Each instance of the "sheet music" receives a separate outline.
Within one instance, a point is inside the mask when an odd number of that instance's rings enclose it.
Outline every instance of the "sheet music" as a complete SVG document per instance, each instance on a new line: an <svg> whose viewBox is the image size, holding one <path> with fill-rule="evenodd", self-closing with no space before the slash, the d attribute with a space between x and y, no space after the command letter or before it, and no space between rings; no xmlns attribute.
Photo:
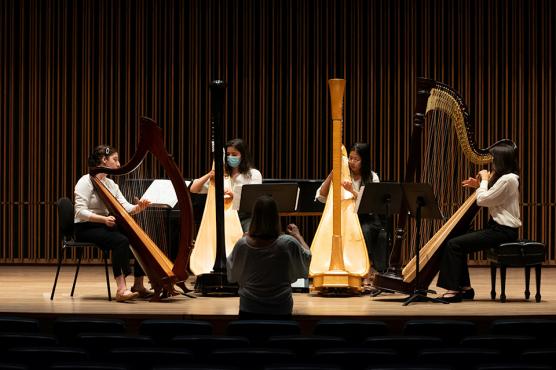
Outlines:
<svg viewBox="0 0 556 370"><path fill-rule="evenodd" d="M173 186L171 180L163 179L155 179L148 188L143 195L142 198L150 201L152 206L157 206L163 205L172 208L177 204L178 200ZM187 187L191 181L185 181Z"/></svg>

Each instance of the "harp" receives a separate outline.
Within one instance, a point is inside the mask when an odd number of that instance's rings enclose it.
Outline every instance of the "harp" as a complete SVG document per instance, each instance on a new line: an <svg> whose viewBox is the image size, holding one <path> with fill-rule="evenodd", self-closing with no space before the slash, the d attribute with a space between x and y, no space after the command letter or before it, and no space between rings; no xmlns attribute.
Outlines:
<svg viewBox="0 0 556 370"><path fill-rule="evenodd" d="M333 126L333 171L331 187L323 213L311 245L312 258L309 270L309 276L313 278L313 288L321 294L346 294L357 293L362 290L362 279L369 271L369 262L365 242L357 214L355 210L355 198L343 196L344 190L341 185L341 181L346 178L350 180L345 149L342 145L342 104L345 85L345 80L333 79L329 81Z"/></svg>
<svg viewBox="0 0 556 370"><path fill-rule="evenodd" d="M139 139L137 150L129 162L117 169L98 167L93 168L89 171L93 185L106 206L115 217L119 228L129 239L134 256L145 272L155 292L153 300L157 300L177 294L174 285L178 285L184 292L189 291L184 284L189 275L189 259L192 247L193 216L190 196L182 176L171 156L165 149L162 131L154 121L145 117L140 118ZM178 250L175 262L171 261L132 216L128 213L95 175L99 173L105 173L109 175L122 175L130 173L138 167L150 151L165 170L175 190L180 210L180 220Z"/></svg>
<svg viewBox="0 0 556 370"><path fill-rule="evenodd" d="M410 292L416 289L427 289L439 269L440 250L448 239L467 232L473 219L479 208L475 203L476 197L475 192L469 196L465 194L466 190L461 185L461 180L478 171L478 166L483 166L493 161L489 151L493 146L503 142L511 143L508 139L501 140L485 148L478 148L475 142L474 133L470 125L470 117L469 112L461 96L453 89L447 85L430 79L417 78L417 93L409 155L406 167L404 182L430 183L432 186L445 220L423 220L420 231L425 244L420 249L419 286L415 286L415 259L408 260L408 255L417 247L412 236L416 234L415 226L406 228L408 210L407 205L402 205L391 256L391 268L389 272L376 274L373 283L374 287L383 290ZM399 269L407 259L408 262L400 274Z"/></svg>
<svg viewBox="0 0 556 370"><path fill-rule="evenodd" d="M216 224L217 220L216 209L215 205L216 201L216 196L214 178L210 182L203 214L190 260L191 271L196 275L206 274L211 272L215 264L217 252ZM232 199L224 198L224 213L222 221L224 222L225 256L229 255L238 240L243 236L243 232L237 210L232 209ZM229 177L224 177L224 187L231 188L231 182Z"/></svg>
<svg viewBox="0 0 556 370"><path fill-rule="evenodd" d="M223 115L226 83L221 80L215 80L210 83L211 102L211 129L214 146L212 150L215 173L213 185L214 198L209 200L210 192L207 196L207 203L211 202L213 209L209 211L214 214L214 222L207 232L212 233L207 238L211 240L212 245L207 246L214 251L215 255L212 260L213 264L212 271L208 271L197 276L195 288L204 295L213 295L217 296L236 295L238 288L237 284L228 282L226 266L226 259L227 253L226 249L225 216L225 210L232 205L226 205L224 199L224 170L223 161L221 156L224 150L223 137L224 126L223 125ZM233 222L233 214L231 214L231 224L234 228L238 225ZM234 230L230 230L229 236L234 235ZM203 222L205 219L205 214L203 214ZM239 218L236 211L235 216ZM239 227L241 231L241 223Z"/></svg>

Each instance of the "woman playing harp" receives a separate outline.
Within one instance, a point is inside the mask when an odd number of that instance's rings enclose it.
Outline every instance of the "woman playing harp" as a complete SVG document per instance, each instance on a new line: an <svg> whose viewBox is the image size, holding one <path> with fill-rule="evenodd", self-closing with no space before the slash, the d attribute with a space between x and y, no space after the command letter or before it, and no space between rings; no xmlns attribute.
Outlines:
<svg viewBox="0 0 556 370"><path fill-rule="evenodd" d="M371 168L370 144L359 142L352 145L349 154L348 161L350 180L342 182L342 188L353 195L344 193L344 197L357 199L361 188L371 183L376 183L380 182L379 176ZM377 271L384 271L387 267L387 263L386 238L384 228L383 222L377 214L359 214L358 217L364 237L369 257L373 268ZM317 188L315 199L325 204L328 195L332 176L332 172L318 189Z"/></svg>
<svg viewBox="0 0 556 370"><path fill-rule="evenodd" d="M508 140L501 140L487 148L480 148L476 145L469 112L462 98L454 89L440 82L424 78L418 78L416 104L413 121L410 149L403 183L426 183L431 185L445 220L424 219L421 223L420 235L425 243L422 247L415 245L416 239L411 236L416 235L415 223L408 223L408 208L403 203L398 216L397 236L392 249L392 267L395 271L407 260L401 274L391 273L375 275L373 285L380 290L391 291L410 292L416 289L427 289L437 274L439 268L441 253L446 241L467 232L479 208L475 201L476 194L467 197L458 179L467 177L469 173L477 173L477 166L483 166L494 160L490 150L495 146L502 143L512 143ZM415 249L420 247L419 260L419 279L417 279L417 260L413 257ZM406 240L408 245L401 246Z"/></svg>
<svg viewBox="0 0 556 370"><path fill-rule="evenodd" d="M333 168L331 184L332 191L329 191L324 211L311 245L312 259L310 266L310 275L313 279L313 285L314 289L324 294L346 294L357 293L362 290L362 278L369 272L369 262L364 238L356 212L354 194L344 189L341 184L350 182L349 169L347 155L342 145L342 103L345 84L344 80L329 80L333 125Z"/></svg>
<svg viewBox="0 0 556 370"><path fill-rule="evenodd" d="M91 168L89 172L91 181L98 197L103 201L110 214L114 216L119 229L129 239L131 248L136 260L145 272L154 290L152 301L178 294L173 285L177 285L185 292L190 291L185 287L185 282L189 275L189 257L192 245L192 238L193 220L191 200L182 176L172 158L165 149L162 131L154 121L143 116L140 120L139 139L137 149L130 161L120 168L111 168L103 166ZM172 184L180 211L179 239L177 256L174 263L167 257L148 234L128 212L109 189L97 178L98 174L105 173L109 175L120 175L132 173L141 165L148 153L151 153L164 170Z"/></svg>
<svg viewBox="0 0 556 370"><path fill-rule="evenodd" d="M91 242L112 250L112 265L114 277L117 285L116 301L121 302L138 297L145 298L150 297L153 293L144 287L144 271L137 262L134 266L134 283L130 292L126 285L126 278L131 272L129 264L130 257L129 240L123 233L118 230L115 217L110 214L103 200L98 197L88 173L80 178L75 187L74 193L75 227L76 240L80 242ZM115 169L120 167L118 150L108 145L98 145L89 156L88 163L90 167L102 166ZM99 173L95 176L107 187L129 214L136 214L144 210L150 204L148 200L142 199L135 205L130 204L122 194L117 184L103 173Z"/></svg>
<svg viewBox="0 0 556 370"><path fill-rule="evenodd" d="M204 211L195 242L195 246L192 252L190 264L191 270L195 275L210 273L213 269L217 252L216 223L217 222L215 202L214 169L210 172L201 178L194 181L191 187L192 192L198 188L200 183L204 189L203 180L205 177L209 177L209 181L204 182L208 187ZM225 243L226 257L230 254L235 244L243 235L241 224L237 211L232 208L232 187L229 175L224 177L224 205Z"/></svg>
<svg viewBox="0 0 556 370"><path fill-rule="evenodd" d="M481 230L467 233L449 240L443 249L437 286L447 289L447 292L442 295L442 299L449 302L460 302L464 299L474 299L474 291L471 287L467 262L467 253L481 251L503 243L512 242L518 239L518 229L521 225L519 205L519 177L517 173L517 165L514 145L504 143L495 146L490 150L493 157L493 171L481 170L475 178L469 178L463 181L463 186L476 189L476 202L478 206L488 207L490 217L487 228Z"/></svg>

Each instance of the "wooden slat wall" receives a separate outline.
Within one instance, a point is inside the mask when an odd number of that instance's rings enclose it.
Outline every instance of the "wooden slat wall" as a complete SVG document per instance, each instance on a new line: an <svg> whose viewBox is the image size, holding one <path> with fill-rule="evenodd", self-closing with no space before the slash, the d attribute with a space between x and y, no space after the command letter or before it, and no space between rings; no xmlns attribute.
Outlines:
<svg viewBox="0 0 556 370"><path fill-rule="evenodd" d="M61 196L71 196L75 182L86 170L86 158L93 145L106 142L118 147L124 161L135 151L138 117L151 116L164 128L167 146L187 178L198 177L209 169L209 81L220 78L228 82L226 113L227 138L242 137L247 141L265 178L324 178L330 169L330 133L327 79L337 77L348 80L345 101L345 144L366 140L372 144L376 168L383 180L398 180L402 177L409 139L417 75L444 81L460 92L472 113L480 147L504 137L515 139L519 147L523 198L524 236L548 243L550 263L556 262L554 251L556 133L555 129L556 4L550 0L463 0L459 1L423 0L193 0L189 1L25 0L0 2L1 234L0 263L52 263L57 255L57 225L54 201ZM311 240L315 221L305 223L305 232Z"/></svg>

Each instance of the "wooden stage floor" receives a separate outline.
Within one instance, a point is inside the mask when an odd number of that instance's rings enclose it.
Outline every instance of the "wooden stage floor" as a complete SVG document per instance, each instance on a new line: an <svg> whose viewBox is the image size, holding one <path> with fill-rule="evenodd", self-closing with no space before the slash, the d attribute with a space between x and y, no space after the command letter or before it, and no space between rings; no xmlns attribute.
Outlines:
<svg viewBox="0 0 556 370"><path fill-rule="evenodd" d="M224 325L237 317L239 297L203 297L193 298L178 296L156 303L140 300L124 303L108 302L103 266L82 266L73 298L69 296L75 266L63 266L54 299L50 301L50 294L55 273L55 266L2 266L0 268L0 315L30 316L47 319L71 315L121 318L138 322L148 318L193 319L206 320ZM497 318L529 317L556 318L556 269L548 267L543 268L541 289L542 301L538 303L534 301L535 289L535 279L533 270L531 276L531 301L524 300L524 269L508 269L506 288L507 303L490 300L490 273L487 267L476 267L469 270L476 293L475 300L452 304L442 304L427 302L417 302L403 307L404 294L385 294L372 298L368 296L333 298L301 293L294 293L294 318L299 321L312 322L327 318L348 318L378 320L398 324L417 318L448 318L465 319L486 324ZM111 289L115 295L115 285L112 281ZM498 275L497 294L500 289Z"/></svg>

